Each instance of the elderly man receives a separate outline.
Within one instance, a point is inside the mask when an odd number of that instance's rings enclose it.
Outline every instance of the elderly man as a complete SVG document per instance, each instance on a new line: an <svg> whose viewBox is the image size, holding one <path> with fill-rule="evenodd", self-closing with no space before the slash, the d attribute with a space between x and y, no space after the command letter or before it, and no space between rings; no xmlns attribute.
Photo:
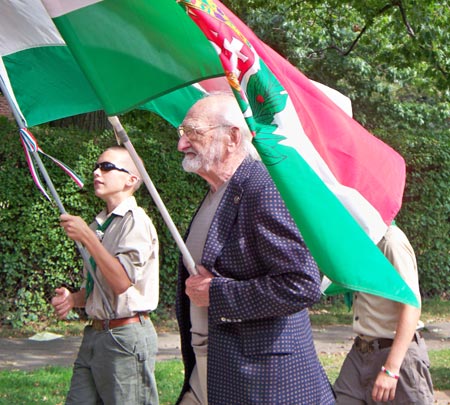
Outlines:
<svg viewBox="0 0 450 405"><path fill-rule="evenodd" d="M177 314L180 330L185 371L185 381L178 403L183 404L243 405L248 404L331 404L335 402L332 390L315 352L307 309L320 299L320 279L318 269L266 169L258 159L251 143L251 135L235 99L231 94L215 94L198 101L190 110L178 130L179 135L178 150L184 154L183 167L186 171L196 173L208 182L209 190L193 219L187 234L186 242L199 271L198 275L190 276L181 261L179 270L177 300Z"/></svg>

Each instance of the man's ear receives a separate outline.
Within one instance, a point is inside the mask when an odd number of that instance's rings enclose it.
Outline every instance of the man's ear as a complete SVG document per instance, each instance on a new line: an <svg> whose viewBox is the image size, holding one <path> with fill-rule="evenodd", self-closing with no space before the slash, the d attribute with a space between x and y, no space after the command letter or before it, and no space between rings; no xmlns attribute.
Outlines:
<svg viewBox="0 0 450 405"><path fill-rule="evenodd" d="M239 128L237 127L230 127L228 147L234 149L238 148L241 143L242 139L242 135Z"/></svg>
<svg viewBox="0 0 450 405"><path fill-rule="evenodd" d="M139 181L139 177L133 174L129 174L131 175L129 176L126 184L132 188L134 188Z"/></svg>

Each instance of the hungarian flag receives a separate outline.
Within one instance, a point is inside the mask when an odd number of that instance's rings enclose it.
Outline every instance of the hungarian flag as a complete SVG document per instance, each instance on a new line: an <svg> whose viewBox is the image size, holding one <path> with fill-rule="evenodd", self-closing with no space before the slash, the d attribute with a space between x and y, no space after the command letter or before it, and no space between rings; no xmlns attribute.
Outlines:
<svg viewBox="0 0 450 405"><path fill-rule="evenodd" d="M66 2L45 0L44 4L107 114L112 115L145 105L174 122L172 111L168 112L165 105L178 105L178 112L185 112L202 92L207 90L208 81L198 81L225 74L255 136L254 143L322 272L340 287L370 293L417 306L417 299L373 242L377 242L400 207L404 181L404 162L398 154L371 135L333 103L326 95L291 65L256 38L252 32L218 1L181 1L184 8L172 0L161 0L156 4L137 0L124 2L114 0ZM153 71L144 64L153 65Z"/></svg>

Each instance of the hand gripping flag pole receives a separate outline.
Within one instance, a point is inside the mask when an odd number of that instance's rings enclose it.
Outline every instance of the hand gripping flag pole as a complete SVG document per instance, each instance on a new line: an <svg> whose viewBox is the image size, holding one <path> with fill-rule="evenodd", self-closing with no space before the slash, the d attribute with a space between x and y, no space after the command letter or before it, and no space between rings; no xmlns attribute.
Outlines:
<svg viewBox="0 0 450 405"><path fill-rule="evenodd" d="M134 147L129 138L118 117L116 116L109 116L108 119L113 127L118 138L119 143L124 145L128 151L133 161L138 169L139 173L161 214L184 258L184 262L186 263L186 267L190 274L194 275L198 274L195 263L182 238L180 235L156 189Z"/></svg>
<svg viewBox="0 0 450 405"><path fill-rule="evenodd" d="M28 150L30 154L34 159L56 204L58 207L61 214L65 214L67 213L52 182L38 153L39 149L35 141L35 145ZM93 270L89 260L90 255L80 242L74 241L81 255L87 270L92 277L100 293L104 307L110 318L114 318L115 316L114 312L101 286L98 282L98 278ZM9 104L13 113L16 122L21 132L25 134L30 134L26 127L26 123L17 109L2 78L0 76L0 88L2 92ZM28 148L31 144L25 141L22 136L22 143ZM44 191L44 195L48 198L48 197Z"/></svg>

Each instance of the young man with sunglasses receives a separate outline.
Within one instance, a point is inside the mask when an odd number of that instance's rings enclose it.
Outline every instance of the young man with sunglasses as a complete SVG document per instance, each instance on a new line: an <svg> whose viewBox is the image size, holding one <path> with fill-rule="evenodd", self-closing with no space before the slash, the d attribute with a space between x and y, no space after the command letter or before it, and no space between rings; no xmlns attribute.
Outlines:
<svg viewBox="0 0 450 405"><path fill-rule="evenodd" d="M91 321L84 331L83 339L74 367L70 390L65 404L158 404L158 396L154 374L157 345L157 335L147 313L157 307L159 295L159 266L157 233L149 217L137 204L133 195L141 183L137 169L126 149L116 146L108 149L100 155L93 171L95 195L105 202L106 208L97 215L94 222L89 226L80 217L64 214L60 216L60 224L70 238L83 244L91 256L90 263L95 273L95 283L85 268L85 279L79 292L70 292L66 287L57 288L52 303L59 318L66 318L73 307L84 307ZM113 314L109 313L104 298L108 301Z"/></svg>

